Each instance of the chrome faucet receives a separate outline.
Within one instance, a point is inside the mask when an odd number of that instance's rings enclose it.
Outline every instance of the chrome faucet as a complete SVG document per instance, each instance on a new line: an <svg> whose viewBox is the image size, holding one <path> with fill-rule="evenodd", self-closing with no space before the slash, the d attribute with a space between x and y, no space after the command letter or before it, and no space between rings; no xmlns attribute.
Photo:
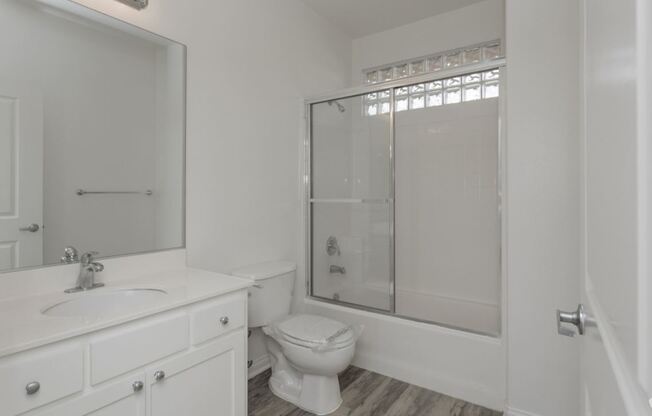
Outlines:
<svg viewBox="0 0 652 416"><path fill-rule="evenodd" d="M100 272L104 270L104 265L98 262L93 261L95 255L99 254L98 252L92 251L83 254L80 258L80 270L77 281L76 287L64 291L67 293L72 293L94 289L104 286L104 283L95 283L95 273Z"/></svg>

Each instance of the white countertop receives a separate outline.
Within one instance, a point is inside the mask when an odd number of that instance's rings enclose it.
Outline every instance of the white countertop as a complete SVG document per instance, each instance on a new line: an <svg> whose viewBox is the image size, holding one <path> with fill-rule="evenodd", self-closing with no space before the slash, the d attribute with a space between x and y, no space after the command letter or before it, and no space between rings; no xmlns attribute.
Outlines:
<svg viewBox="0 0 652 416"><path fill-rule="evenodd" d="M173 270L158 271L133 278L108 282L105 287L74 294L67 294L60 290L50 293L20 296L0 300L0 357L19 352L54 342L77 336L138 319L157 313L190 304L249 287L253 283L249 280L186 267ZM41 313L43 309L60 302L82 296L87 296L113 290L131 288L147 288L166 290L167 295L135 311L127 311L109 316L95 317L61 317L47 316Z"/></svg>

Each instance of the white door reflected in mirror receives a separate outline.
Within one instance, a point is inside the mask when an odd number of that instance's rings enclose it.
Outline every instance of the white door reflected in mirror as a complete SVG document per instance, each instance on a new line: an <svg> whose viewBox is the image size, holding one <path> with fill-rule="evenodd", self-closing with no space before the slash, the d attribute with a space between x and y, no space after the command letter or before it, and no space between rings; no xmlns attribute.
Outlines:
<svg viewBox="0 0 652 416"><path fill-rule="evenodd" d="M43 104L41 96L35 87L23 83L0 80L0 271L20 267L42 265L43 247L43 236L40 225L43 219Z"/></svg>

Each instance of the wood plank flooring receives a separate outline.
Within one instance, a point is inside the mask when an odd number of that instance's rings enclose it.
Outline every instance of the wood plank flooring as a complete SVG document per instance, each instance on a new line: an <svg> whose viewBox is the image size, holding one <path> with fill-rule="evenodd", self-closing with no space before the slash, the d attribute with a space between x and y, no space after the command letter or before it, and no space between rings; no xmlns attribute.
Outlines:
<svg viewBox="0 0 652 416"><path fill-rule="evenodd" d="M473 404L406 383L372 372L351 366L339 376L342 392L343 404L332 416L499 416L503 413L484 408ZM271 372L267 370L249 381L248 399L249 403L249 416L307 416L312 415L273 395L267 385Z"/></svg>

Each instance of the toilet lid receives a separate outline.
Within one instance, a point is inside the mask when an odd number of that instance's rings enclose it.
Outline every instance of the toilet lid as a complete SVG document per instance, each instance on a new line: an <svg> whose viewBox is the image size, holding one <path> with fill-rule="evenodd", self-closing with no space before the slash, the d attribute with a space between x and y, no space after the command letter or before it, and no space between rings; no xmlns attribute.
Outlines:
<svg viewBox="0 0 652 416"><path fill-rule="evenodd" d="M320 316L303 314L292 315L277 324L277 330L287 341L295 344L312 348L319 345L328 343L338 347L348 346L354 339L354 334L352 329L345 324L338 321Z"/></svg>

